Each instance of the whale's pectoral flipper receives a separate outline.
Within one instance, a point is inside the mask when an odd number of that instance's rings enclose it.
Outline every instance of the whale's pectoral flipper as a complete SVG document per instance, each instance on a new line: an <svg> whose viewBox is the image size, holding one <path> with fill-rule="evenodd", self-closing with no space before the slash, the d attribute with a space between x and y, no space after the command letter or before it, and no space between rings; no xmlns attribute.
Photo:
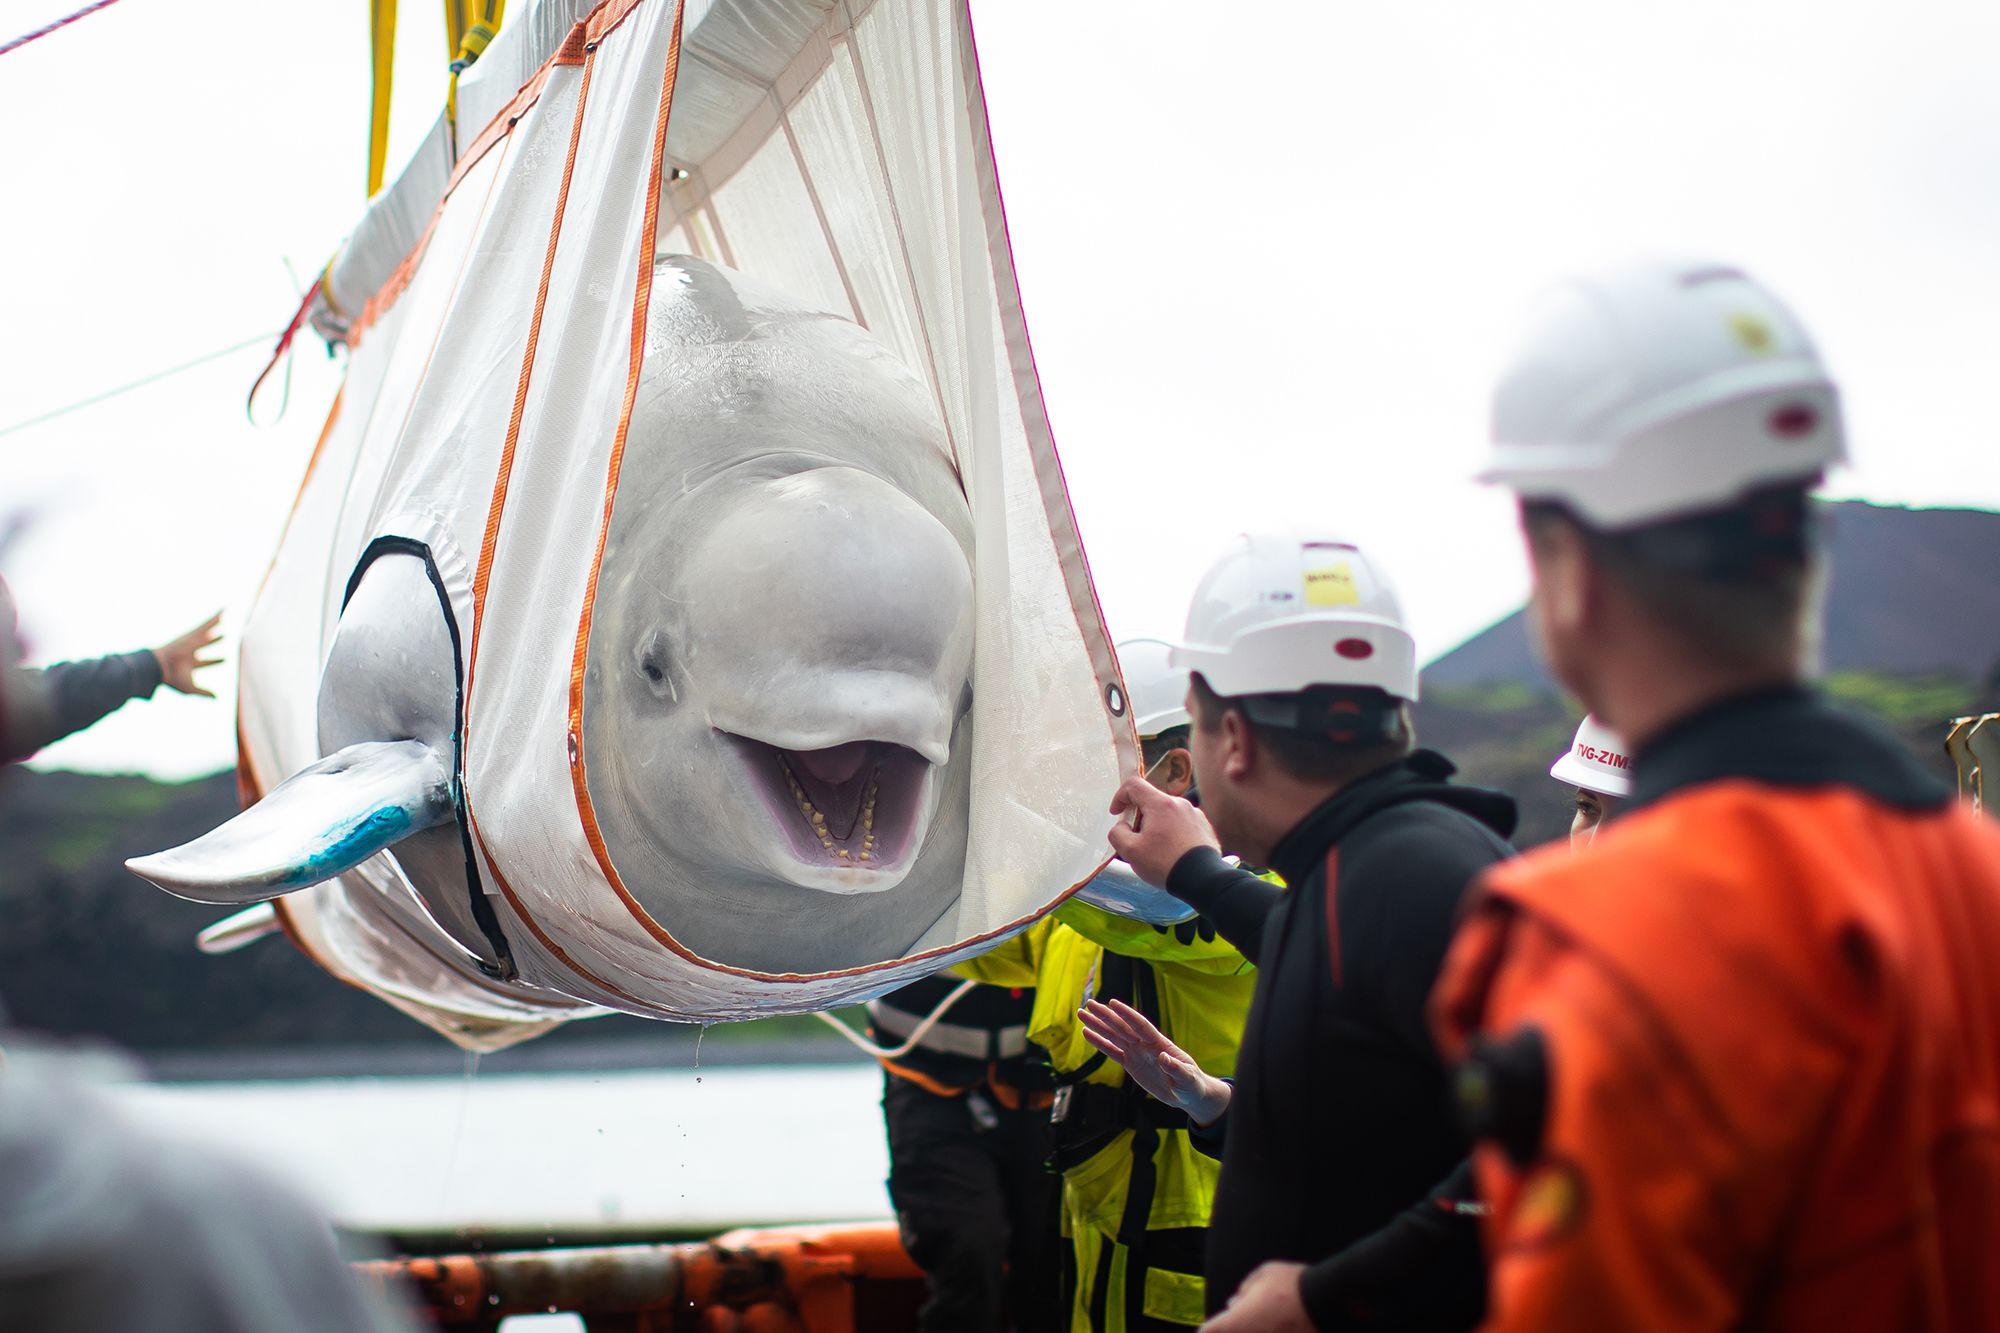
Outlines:
<svg viewBox="0 0 2000 1333"><path fill-rule="evenodd" d="M303 769L249 809L205 835L182 846L126 861L127 868L178 896L200 902L237 905L266 900L332 878L415 832L455 818L450 765L430 746L417 740L355 743Z"/></svg>
<svg viewBox="0 0 2000 1333"><path fill-rule="evenodd" d="M203 954L218 955L233 952L270 935L281 933L283 928L272 904L259 903L231 915L203 929L197 936L197 947Z"/></svg>

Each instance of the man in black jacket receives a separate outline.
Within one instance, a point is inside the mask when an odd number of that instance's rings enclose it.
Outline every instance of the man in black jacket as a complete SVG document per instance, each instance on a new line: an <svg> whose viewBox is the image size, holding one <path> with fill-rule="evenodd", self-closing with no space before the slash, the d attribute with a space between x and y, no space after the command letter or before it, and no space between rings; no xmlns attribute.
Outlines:
<svg viewBox="0 0 2000 1333"><path fill-rule="evenodd" d="M1260 966L1234 1087L1205 1077L1129 1010L1090 1005L1085 1022L1098 1044L1135 1071L1152 1064L1161 1089L1222 1132L1222 1168L1207 1259L1210 1309L1229 1308L1211 1328L1471 1328L1483 1311L1484 1279L1462 1141L1450 1107L1445 1073L1424 1010L1469 881L1507 855L1516 812L1508 796L1450 784L1451 764L1436 753L1413 750L1407 704L1416 694L1415 651L1392 592L1363 552L1344 542L1250 537L1203 580L1174 662L1192 669L1193 754L1207 814L1138 782L1121 787L1113 810L1135 818L1112 832L1112 845L1140 874L1193 904ZM1291 888L1283 893L1225 864L1222 849L1277 870Z"/></svg>

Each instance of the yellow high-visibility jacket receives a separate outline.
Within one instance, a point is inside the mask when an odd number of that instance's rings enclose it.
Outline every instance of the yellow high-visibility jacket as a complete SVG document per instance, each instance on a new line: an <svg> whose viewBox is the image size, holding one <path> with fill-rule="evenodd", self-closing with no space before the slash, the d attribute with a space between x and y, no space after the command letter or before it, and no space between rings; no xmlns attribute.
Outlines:
<svg viewBox="0 0 2000 1333"><path fill-rule="evenodd" d="M956 969L983 982L1035 988L1027 1038L1048 1051L1059 1081L1120 1087L1127 1077L1116 1063L1102 1058L1084 1035L1077 1011L1087 996L1103 996L1106 952L1132 960L1148 971L1159 1027L1209 1074L1231 1077L1254 985L1255 966L1226 941L1192 924L1162 929L1111 914L1072 899L1026 932ZM1077 1295L1070 1328L1078 1333L1123 1333L1130 1313L1193 1327L1203 1319L1204 1295L1198 1255L1189 1262L1185 1244L1173 1258L1134 1252L1118 1238L1126 1220L1138 1149L1150 1160L1151 1199L1145 1202L1145 1232L1183 1232L1209 1224L1219 1163L1193 1146L1185 1129L1127 1130L1064 1174L1063 1228L1077 1249Z"/></svg>

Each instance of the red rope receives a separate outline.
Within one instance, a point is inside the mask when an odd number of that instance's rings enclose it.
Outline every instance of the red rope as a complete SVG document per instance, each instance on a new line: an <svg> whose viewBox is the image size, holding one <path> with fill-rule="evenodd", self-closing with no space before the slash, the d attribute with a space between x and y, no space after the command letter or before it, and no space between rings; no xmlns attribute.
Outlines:
<svg viewBox="0 0 2000 1333"><path fill-rule="evenodd" d="M25 34L0 45L0 55L4 55L52 33L91 14L108 7L117 0L95 0L95 2L65 17L60 18L38 29Z"/></svg>
<svg viewBox="0 0 2000 1333"><path fill-rule="evenodd" d="M246 416L251 414L257 393L268 376L290 349L296 335L304 323L325 279L323 273L305 293L294 315L282 333L262 372L258 375L246 398ZM288 370L286 397L289 393L289 374ZM280 417L284 413L281 406Z"/></svg>

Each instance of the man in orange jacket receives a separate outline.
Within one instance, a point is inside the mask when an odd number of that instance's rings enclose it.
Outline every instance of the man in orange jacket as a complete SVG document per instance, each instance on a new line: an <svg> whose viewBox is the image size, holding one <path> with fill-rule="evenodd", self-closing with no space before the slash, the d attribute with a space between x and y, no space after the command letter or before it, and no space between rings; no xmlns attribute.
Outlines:
<svg viewBox="0 0 2000 1333"><path fill-rule="evenodd" d="M1827 705L1802 683L1815 578L1809 486L1844 453L1837 394L1800 324L1773 296L1735 269L1714 264L1650 264L1609 272L1560 287L1496 394L1491 478L1518 492L1533 570L1532 618L1549 668L1633 748L1631 801L1593 843L1494 867L1451 952L1432 1001L1442 1046L1460 1057L1459 1098L1476 1135L1480 1195L1489 1202L1490 1325L1494 1329L2000 1329L2000 834L1961 806L1892 737Z"/></svg>

